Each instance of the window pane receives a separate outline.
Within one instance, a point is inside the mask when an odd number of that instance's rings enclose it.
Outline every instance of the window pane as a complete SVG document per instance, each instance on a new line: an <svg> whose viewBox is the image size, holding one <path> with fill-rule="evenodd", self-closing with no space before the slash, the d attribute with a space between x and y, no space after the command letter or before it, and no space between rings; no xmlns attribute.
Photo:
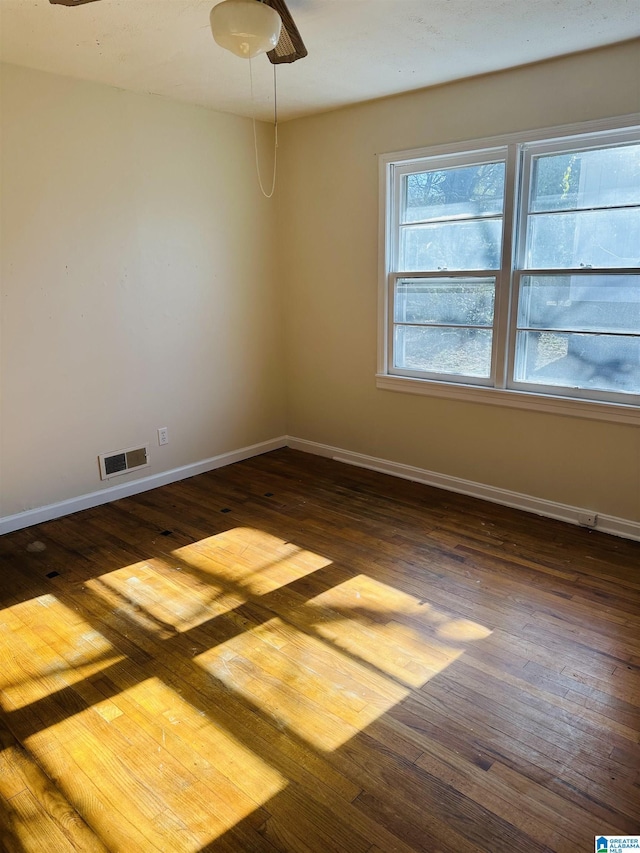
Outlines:
<svg viewBox="0 0 640 853"><path fill-rule="evenodd" d="M502 214L503 205L505 165L501 162L436 170L407 175L404 179L403 206L401 221L407 223L443 218L475 217L490 214Z"/></svg>
<svg viewBox="0 0 640 853"><path fill-rule="evenodd" d="M447 328L416 326L400 326L395 328L394 367L401 369L475 377L489 377L491 369L492 330L459 328Z"/></svg>
<svg viewBox="0 0 640 853"><path fill-rule="evenodd" d="M610 267L632 267L640 265L640 208L569 213L541 214L529 216L527 234L527 268Z"/></svg>
<svg viewBox="0 0 640 853"><path fill-rule="evenodd" d="M497 269L500 264L502 220L476 220L474 221L443 223L402 227L400 238L400 269L406 271L468 270Z"/></svg>
<svg viewBox="0 0 640 853"><path fill-rule="evenodd" d="M523 276L521 281L518 316L518 327L571 331L624 332L640 333L640 275L610 275L606 276L585 274L566 276Z"/></svg>
<svg viewBox="0 0 640 853"><path fill-rule="evenodd" d="M583 208L617 206L631 204L640 204L640 144L534 157L532 165L533 170L531 200L531 211L573 210Z"/></svg>
<svg viewBox="0 0 640 853"><path fill-rule="evenodd" d="M526 332L517 334L515 381L593 390L640 393L640 337L548 332Z"/></svg>
<svg viewBox="0 0 640 853"><path fill-rule="evenodd" d="M492 326L493 322L495 287L495 278L436 278L432 279L405 279L396 281L394 321L408 323L430 323L452 325L471 325Z"/></svg>

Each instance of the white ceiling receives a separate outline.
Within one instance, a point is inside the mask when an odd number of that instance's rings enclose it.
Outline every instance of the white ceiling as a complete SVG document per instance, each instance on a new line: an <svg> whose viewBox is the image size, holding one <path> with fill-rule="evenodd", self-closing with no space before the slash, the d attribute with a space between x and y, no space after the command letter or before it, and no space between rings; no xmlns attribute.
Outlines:
<svg viewBox="0 0 640 853"><path fill-rule="evenodd" d="M288 0L288 5L309 51L309 57L278 69L279 117L290 118L629 39L640 35L640 0ZM140 92L153 93L243 115L252 115L248 63L219 48L211 38L208 13L217 0L102 0L73 8L49 5L48 0L0 0L0 57L3 61ZM258 118L272 117L272 67L264 55L253 61Z"/></svg>

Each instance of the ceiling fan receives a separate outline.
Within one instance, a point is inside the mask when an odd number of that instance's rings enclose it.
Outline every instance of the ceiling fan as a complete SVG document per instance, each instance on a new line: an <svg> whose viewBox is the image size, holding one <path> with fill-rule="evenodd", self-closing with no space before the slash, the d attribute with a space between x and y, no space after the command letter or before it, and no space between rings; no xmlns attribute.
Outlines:
<svg viewBox="0 0 640 853"><path fill-rule="evenodd" d="M291 63L309 55L295 23L286 5L284 0L255 0L255 2L261 2L275 10L281 19L282 25L279 38L274 48L266 53L272 64ZM98 1L96 0L49 0L50 4L72 7Z"/></svg>

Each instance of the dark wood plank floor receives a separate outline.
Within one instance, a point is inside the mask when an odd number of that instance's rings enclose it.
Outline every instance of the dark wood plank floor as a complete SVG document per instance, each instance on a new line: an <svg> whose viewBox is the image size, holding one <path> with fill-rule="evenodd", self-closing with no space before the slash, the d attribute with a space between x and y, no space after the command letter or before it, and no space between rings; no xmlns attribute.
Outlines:
<svg viewBox="0 0 640 853"><path fill-rule="evenodd" d="M0 778L2 847L11 853L86 851L221 853L228 851L347 851L351 853L592 851L595 834L634 834L640 828L640 545L285 449L182 482L0 538Z"/></svg>

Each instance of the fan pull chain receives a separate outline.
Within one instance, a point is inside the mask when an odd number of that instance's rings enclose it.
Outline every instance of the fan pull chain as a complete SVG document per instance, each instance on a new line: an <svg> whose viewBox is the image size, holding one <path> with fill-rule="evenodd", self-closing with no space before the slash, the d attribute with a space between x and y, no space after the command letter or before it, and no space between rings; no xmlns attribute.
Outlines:
<svg viewBox="0 0 640 853"><path fill-rule="evenodd" d="M253 82L252 61L249 57L250 82L252 106L252 116L256 171L261 192L267 198L271 198L274 193L276 180L278 137L277 91L276 64L273 65L274 83L274 158L272 184L270 192L265 191L260 171L255 114L255 104Z"/></svg>

